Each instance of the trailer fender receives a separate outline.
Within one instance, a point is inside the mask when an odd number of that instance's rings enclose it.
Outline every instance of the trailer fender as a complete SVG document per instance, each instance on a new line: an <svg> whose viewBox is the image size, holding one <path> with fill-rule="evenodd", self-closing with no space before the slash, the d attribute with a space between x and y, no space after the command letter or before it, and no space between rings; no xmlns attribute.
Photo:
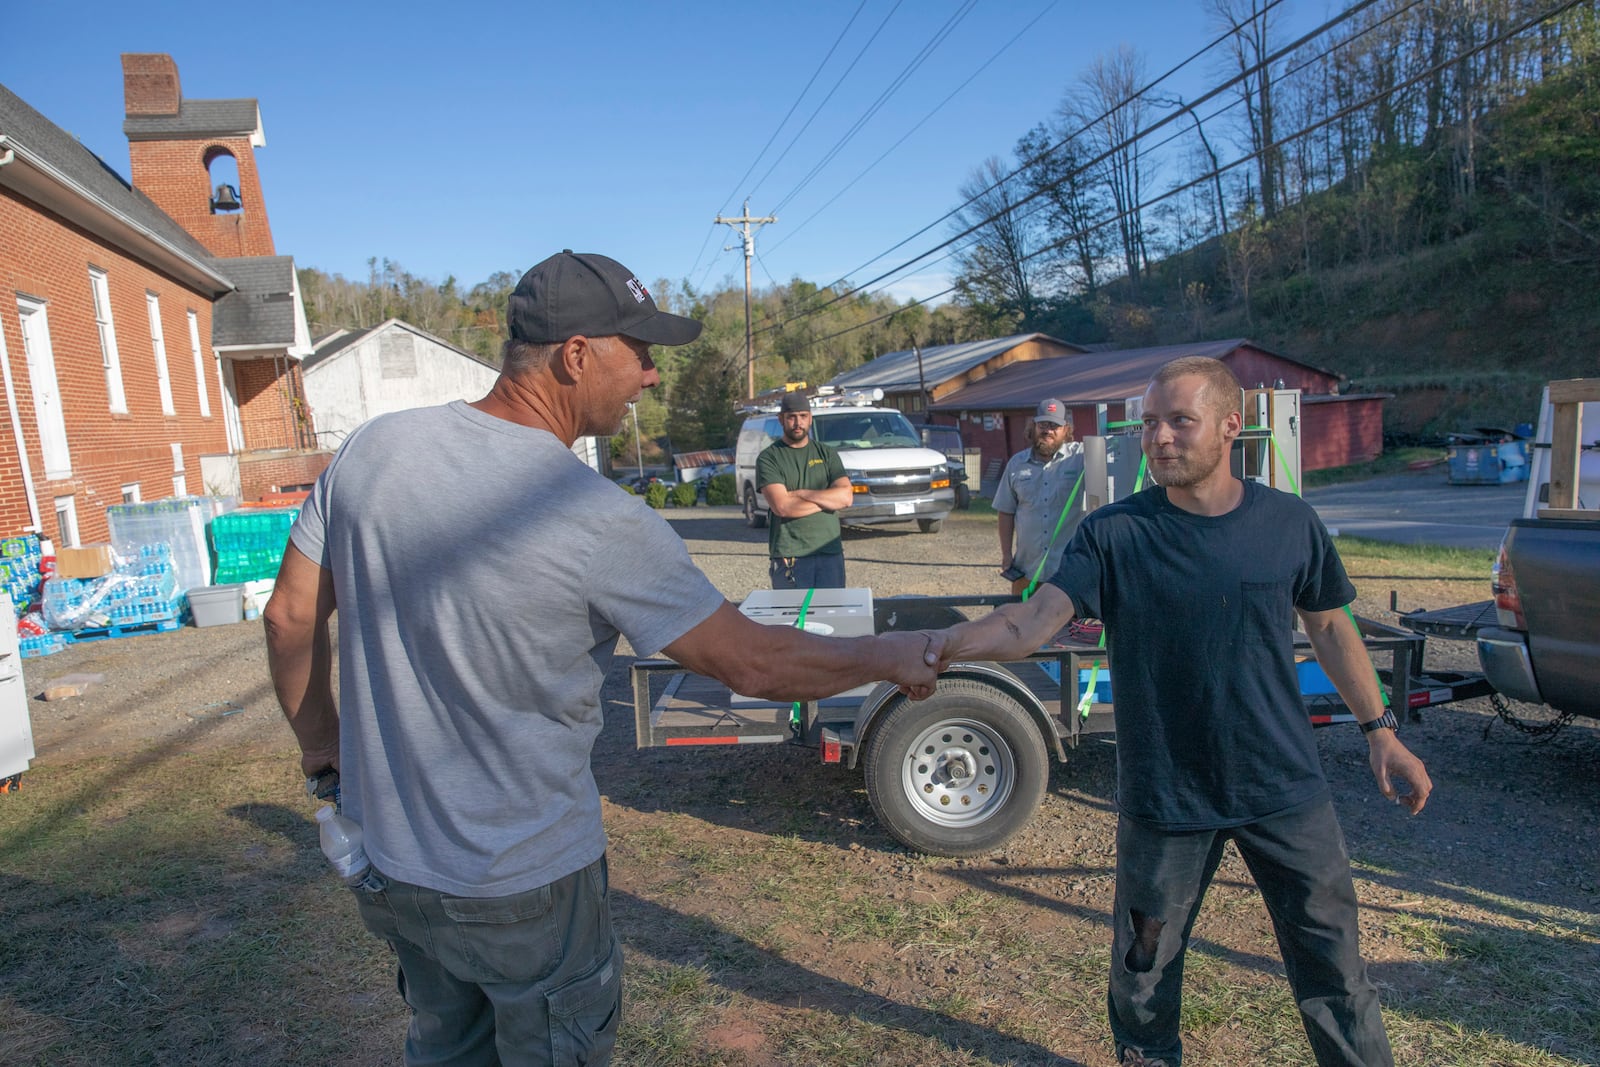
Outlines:
<svg viewBox="0 0 1600 1067"><path fill-rule="evenodd" d="M1044 705L1026 684L1002 664L988 662L952 663L940 677L941 682L951 679L965 679L992 686L1014 699L1026 710L1059 762L1066 762L1065 748ZM847 767L856 769L860 754L866 746L878 719L887 705L901 693L893 683L881 682L872 690L857 709L853 734L853 744L848 750Z"/></svg>

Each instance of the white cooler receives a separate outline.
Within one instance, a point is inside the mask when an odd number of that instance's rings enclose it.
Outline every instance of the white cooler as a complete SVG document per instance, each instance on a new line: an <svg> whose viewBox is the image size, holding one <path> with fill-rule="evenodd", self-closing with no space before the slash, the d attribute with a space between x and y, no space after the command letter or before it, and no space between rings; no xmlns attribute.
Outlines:
<svg viewBox="0 0 1600 1067"><path fill-rule="evenodd" d="M754 590L739 606L740 612L760 624L792 627L800 623L801 607L805 605L804 630L822 636L848 637L873 635L875 631L871 588L852 588L805 590ZM824 703L848 702L862 698L874 688L871 683L826 699ZM732 699L733 704L773 703L762 699L734 693ZM810 602L805 604L809 592Z"/></svg>

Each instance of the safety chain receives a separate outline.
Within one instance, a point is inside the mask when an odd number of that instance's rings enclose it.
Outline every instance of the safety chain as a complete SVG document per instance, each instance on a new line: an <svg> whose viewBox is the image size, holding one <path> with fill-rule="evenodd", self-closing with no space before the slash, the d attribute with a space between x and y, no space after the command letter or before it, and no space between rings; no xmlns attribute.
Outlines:
<svg viewBox="0 0 1600 1067"><path fill-rule="evenodd" d="M1541 723L1528 721L1520 718L1512 711L1509 704L1500 693L1491 693L1489 699L1500 720L1532 739L1536 743L1546 743L1574 720L1575 714L1571 712L1562 712L1555 719ZM1485 727L1483 736L1486 741L1493 723L1492 719Z"/></svg>

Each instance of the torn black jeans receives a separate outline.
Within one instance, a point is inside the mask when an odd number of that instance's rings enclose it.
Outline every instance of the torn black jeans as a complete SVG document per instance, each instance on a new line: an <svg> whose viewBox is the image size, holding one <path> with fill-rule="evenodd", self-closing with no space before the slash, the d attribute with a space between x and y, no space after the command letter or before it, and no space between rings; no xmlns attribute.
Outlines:
<svg viewBox="0 0 1600 1067"><path fill-rule="evenodd" d="M1359 954L1356 901L1345 843L1330 800L1324 799L1248 825L1216 830L1169 832L1156 830L1126 816L1119 817L1113 943L1108 1001L1111 1028L1119 1051L1128 1047L1177 1067L1181 1062L1180 1011L1184 956L1203 896L1217 870L1226 841L1233 840L1261 892L1268 909L1293 993L1319 1067L1392 1067L1392 1056L1380 1014L1377 994Z"/></svg>

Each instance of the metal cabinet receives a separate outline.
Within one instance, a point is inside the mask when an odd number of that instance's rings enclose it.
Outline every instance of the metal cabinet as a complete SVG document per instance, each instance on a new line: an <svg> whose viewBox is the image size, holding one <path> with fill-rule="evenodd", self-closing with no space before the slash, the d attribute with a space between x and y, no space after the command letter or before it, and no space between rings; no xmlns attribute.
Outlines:
<svg viewBox="0 0 1600 1067"><path fill-rule="evenodd" d="M18 638L15 623L15 613L8 595L0 592L0 782L28 770L29 762L35 755Z"/></svg>

